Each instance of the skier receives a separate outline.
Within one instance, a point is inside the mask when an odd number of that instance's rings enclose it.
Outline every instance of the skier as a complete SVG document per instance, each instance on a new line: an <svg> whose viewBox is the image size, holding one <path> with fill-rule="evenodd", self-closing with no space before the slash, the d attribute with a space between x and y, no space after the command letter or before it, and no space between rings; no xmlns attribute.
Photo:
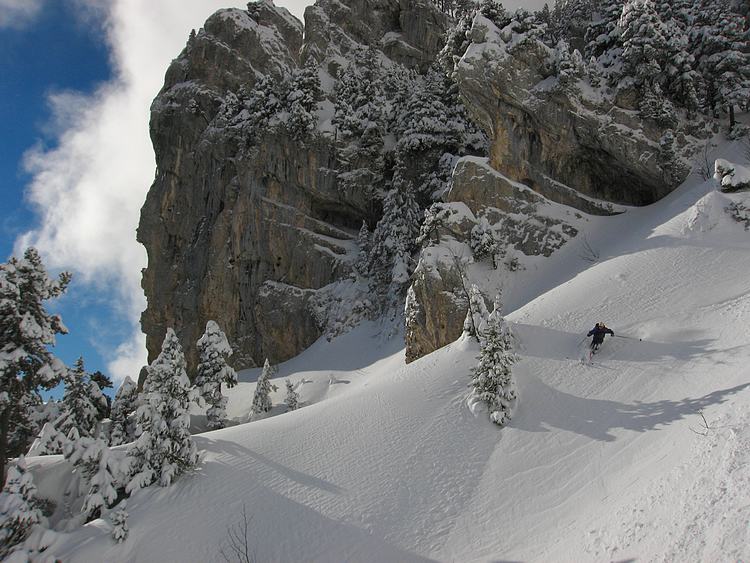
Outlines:
<svg viewBox="0 0 750 563"><path fill-rule="evenodd" d="M587 336L593 336L590 346L592 353L596 352L600 346L603 342L604 338L607 333L614 336L614 333L611 329L607 328L603 322L599 322L588 332Z"/></svg>

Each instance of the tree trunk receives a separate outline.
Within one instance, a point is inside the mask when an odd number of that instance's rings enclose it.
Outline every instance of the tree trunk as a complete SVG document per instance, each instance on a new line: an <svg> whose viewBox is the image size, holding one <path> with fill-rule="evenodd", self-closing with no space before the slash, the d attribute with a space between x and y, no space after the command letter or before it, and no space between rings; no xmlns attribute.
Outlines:
<svg viewBox="0 0 750 563"><path fill-rule="evenodd" d="M729 113L730 127L730 131L733 129L736 123L735 112L733 104L729 104Z"/></svg>

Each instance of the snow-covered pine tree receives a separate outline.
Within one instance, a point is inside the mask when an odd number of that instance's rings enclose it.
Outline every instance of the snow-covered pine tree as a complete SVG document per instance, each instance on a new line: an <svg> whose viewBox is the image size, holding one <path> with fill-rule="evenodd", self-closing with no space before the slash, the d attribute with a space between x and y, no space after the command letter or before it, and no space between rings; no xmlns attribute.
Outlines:
<svg viewBox="0 0 750 563"><path fill-rule="evenodd" d="M355 265L355 268L358 274L363 275L367 275L368 267L368 258L371 250L372 240L372 236L365 220L363 220L358 236L358 247L359 249L357 261Z"/></svg>
<svg viewBox="0 0 750 563"><path fill-rule="evenodd" d="M99 411L97 406L101 406L101 400L103 395L96 384L90 381L88 375L85 370L83 358L79 357L76 361L73 368L68 370L64 377L65 390L63 397L63 406L65 414L57 425L60 432L67 435L72 428L76 428L81 437L93 437L96 433ZM93 391L96 395L91 397Z"/></svg>
<svg viewBox="0 0 750 563"><path fill-rule="evenodd" d="M411 272L411 254L414 249L422 217L422 213L416 201L411 185L405 177L405 165L398 160L395 169L391 188L386 194L383 206L383 215L375 229L369 263L369 271L378 292L382 294L395 295L399 294L408 280Z"/></svg>
<svg viewBox="0 0 750 563"><path fill-rule="evenodd" d="M176 477L194 467L199 460L196 446L189 431L190 421L189 411L191 404L200 402L199 394L192 387L185 371L186 364L182 348L173 329L168 327L160 354L149 367L141 403L136 412L136 441L129 446L128 453L131 478L126 487L128 494L157 480L161 486L169 486Z"/></svg>
<svg viewBox="0 0 750 563"><path fill-rule="evenodd" d="M622 58L622 74L621 85L629 86L633 84L637 87L647 84L654 84L660 76L668 57L667 40L667 29L656 10L653 0L626 0L619 23L623 45Z"/></svg>
<svg viewBox="0 0 750 563"><path fill-rule="evenodd" d="M32 444L27 453L28 456L53 455L62 453L65 444L68 439L56 428L54 420L44 424L37 438Z"/></svg>
<svg viewBox="0 0 750 563"><path fill-rule="evenodd" d="M235 370L227 364L227 359L233 352L224 333L220 329L215 321L209 319L204 333L197 343L199 354L199 361L195 383L208 407L206 414L208 427L212 429L223 428L226 415L226 406L228 399L221 392L222 383L231 388L237 384L237 376Z"/></svg>
<svg viewBox="0 0 750 563"><path fill-rule="evenodd" d="M595 0L592 10L592 19L585 32L585 56L589 58L593 57L601 64L604 69L608 69L614 66L622 51L621 30L618 23L622 13L623 0Z"/></svg>
<svg viewBox="0 0 750 563"><path fill-rule="evenodd" d="M331 121L336 127L336 137L339 161L342 165L338 175L339 189L346 192L358 187L367 189L370 195L377 194L383 187L385 168L384 153L384 140L386 125L386 101L383 89L383 71L380 66L377 51L373 48L356 50L350 63L342 72L335 91L335 110Z"/></svg>
<svg viewBox="0 0 750 563"><path fill-rule="evenodd" d="M0 361L0 479L4 474L7 457L20 455L27 450L37 431L29 421L29 409L42 404L40 389L50 389L58 384L66 370L62 362L53 355L49 348L55 344L55 335L68 333L59 315L51 315L45 310L44 301L57 297L66 291L71 275L63 271L56 282L49 278L38 252L33 248L28 248L23 259L12 258L6 263L0 265Z"/></svg>
<svg viewBox="0 0 750 563"><path fill-rule="evenodd" d="M750 42L747 22L744 17L725 10L716 26L718 44L714 46L715 51L708 59L707 68L711 69L708 79L712 79L716 85L714 103L728 112L730 130L734 128L736 121L735 112L737 108L747 109L750 104Z"/></svg>
<svg viewBox="0 0 750 563"><path fill-rule="evenodd" d="M134 437L134 423L132 416L136 409L136 402L138 395L136 383L128 376L127 376L118 390L111 410L110 441L111 447L130 442Z"/></svg>
<svg viewBox="0 0 750 563"><path fill-rule="evenodd" d="M485 303L484 298L480 290L476 284L472 284L468 290L468 307L463 329L464 334L474 338L481 342L489 313Z"/></svg>
<svg viewBox="0 0 750 563"><path fill-rule="evenodd" d="M661 137L659 143L660 147L659 156L660 165L665 179L670 185L674 183L676 179L677 157L675 147L675 139L672 130L668 129Z"/></svg>
<svg viewBox="0 0 750 563"><path fill-rule="evenodd" d="M665 96L658 83L649 81L642 85L640 92L639 113L644 118L652 121L664 127L674 127L677 123L677 118L674 106L670 100Z"/></svg>
<svg viewBox="0 0 750 563"><path fill-rule="evenodd" d="M571 53L570 46L563 38L558 43L555 49L556 70L560 86L564 89L568 89L572 88L576 81L583 77L585 68L582 57L579 51L575 48Z"/></svg>
<svg viewBox="0 0 750 563"><path fill-rule="evenodd" d="M287 405L288 410L296 410L298 407L299 396L294 387L290 379L285 379L286 389L286 397L285 401Z"/></svg>
<svg viewBox="0 0 750 563"><path fill-rule="evenodd" d="M497 257L500 252L500 242L495 234L494 230L490 227L488 220L484 217L472 228L471 235L470 245L474 258L479 261L489 256L493 269L497 269Z"/></svg>
<svg viewBox="0 0 750 563"><path fill-rule="evenodd" d="M416 245L421 246L433 241L438 244L440 243L440 229L446 226L452 214L457 213L455 210L439 202L431 205L424 213L424 218L421 225L419 235L415 241Z"/></svg>
<svg viewBox="0 0 750 563"><path fill-rule="evenodd" d="M99 392L97 394L97 390L92 389L91 395L95 400L95 404L99 412L98 420L110 417L111 399L105 392L106 389L113 389L112 379L98 370L90 374L89 378L92 384L96 385Z"/></svg>
<svg viewBox="0 0 750 563"><path fill-rule="evenodd" d="M287 125L292 137L298 140L304 139L315 129L317 122L316 108L322 97L320 79L318 73L317 62L310 56L303 67L294 71L286 98L285 105L289 114Z"/></svg>
<svg viewBox="0 0 750 563"><path fill-rule="evenodd" d="M83 503L82 510L89 518L96 518L101 513L101 509L109 507L117 498L117 476L119 469L117 461L108 448L106 443L101 437L90 442L81 454L79 465L83 468L89 488Z"/></svg>
<svg viewBox="0 0 750 563"><path fill-rule="evenodd" d="M477 367L472 372L472 379L471 383L472 391L471 403L479 401L484 402L488 407L491 421L501 426L507 423L511 418L517 397L514 380L512 374L512 367L518 360L513 350L513 343L511 331L502 315L502 308L499 298L496 298L494 308L487 320L483 339L480 345L481 350Z"/></svg>
<svg viewBox="0 0 750 563"><path fill-rule="evenodd" d="M24 457L20 456L15 464L8 467L8 476L0 497L0 559L4 560L11 552L29 536L34 526L40 523L42 517L41 513L35 505L36 495L36 487L33 482L32 474L27 470Z"/></svg>
<svg viewBox="0 0 750 563"><path fill-rule="evenodd" d="M253 415L259 415L270 411L272 406L271 396L270 398L271 388L270 377L273 375L274 371L267 358L266 359L261 374L257 381L251 411Z"/></svg>
<svg viewBox="0 0 750 563"><path fill-rule="evenodd" d="M127 503L124 499L110 515L110 521L112 525L112 536L115 542L120 543L126 540L129 534L129 528L127 523L128 515L126 510L127 506Z"/></svg>

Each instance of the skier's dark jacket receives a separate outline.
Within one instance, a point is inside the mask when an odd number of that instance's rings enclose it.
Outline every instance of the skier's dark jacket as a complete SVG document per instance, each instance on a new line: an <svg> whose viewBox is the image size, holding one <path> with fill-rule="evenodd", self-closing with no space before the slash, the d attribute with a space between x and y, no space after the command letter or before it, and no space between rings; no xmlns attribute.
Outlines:
<svg viewBox="0 0 750 563"><path fill-rule="evenodd" d="M610 329L603 325L597 325L590 330L587 336L593 336L592 344L601 344L603 341L606 334L610 334L614 337L614 332Z"/></svg>

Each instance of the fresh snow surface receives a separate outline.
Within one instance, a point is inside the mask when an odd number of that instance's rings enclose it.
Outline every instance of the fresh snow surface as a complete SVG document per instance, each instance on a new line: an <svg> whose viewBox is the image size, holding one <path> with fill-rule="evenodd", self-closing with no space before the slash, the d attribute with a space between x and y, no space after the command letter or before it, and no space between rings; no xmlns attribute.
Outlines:
<svg viewBox="0 0 750 563"><path fill-rule="evenodd" d="M750 244L748 232L723 211L727 198L694 178L659 203L614 217L591 217L586 237L601 257L594 264L578 257L573 246L549 259L543 281L526 284L520 294L530 298L508 315L523 357L515 370L520 398L515 418L502 430L466 408L468 372L476 362L478 347L463 339L406 366L399 346L378 336L379 325L366 325L329 343L323 341L279 368L274 414L283 413L284 379L289 376L299 389L300 410L195 436L204 460L194 474L181 476L171 488L150 487L128 499L130 536L122 545L113 543L107 522L100 519L58 539L49 550L64 561L221 561L218 551L232 527L240 524L243 505L249 514L248 541L255 561L576 561L750 561ZM242 373L229 401L229 415L239 420L247 415L258 370ZM578 361L585 352L584 335L596 321L605 321L615 332L589 365Z"/></svg>

